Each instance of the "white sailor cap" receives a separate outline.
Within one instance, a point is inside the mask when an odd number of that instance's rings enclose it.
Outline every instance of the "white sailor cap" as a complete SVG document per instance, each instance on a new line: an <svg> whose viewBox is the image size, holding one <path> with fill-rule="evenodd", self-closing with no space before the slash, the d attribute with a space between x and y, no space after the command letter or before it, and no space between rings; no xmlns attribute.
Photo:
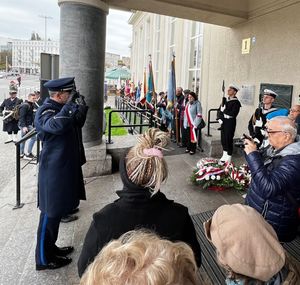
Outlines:
<svg viewBox="0 0 300 285"><path fill-rule="evenodd" d="M273 97L274 98L275 98L279 95L273 91L269 89L264 89L263 93L264 91L264 95L268 95Z"/></svg>
<svg viewBox="0 0 300 285"><path fill-rule="evenodd" d="M237 93L239 91L239 87L238 86L234 84L230 84L229 87L230 88L234 89Z"/></svg>

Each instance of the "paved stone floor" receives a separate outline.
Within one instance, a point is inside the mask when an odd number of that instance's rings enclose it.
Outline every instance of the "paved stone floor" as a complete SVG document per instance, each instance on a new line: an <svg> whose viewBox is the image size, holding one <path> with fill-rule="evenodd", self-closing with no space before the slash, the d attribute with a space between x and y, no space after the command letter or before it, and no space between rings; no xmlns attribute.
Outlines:
<svg viewBox="0 0 300 285"><path fill-rule="evenodd" d="M22 179L22 200L25 204L23 208L16 210L12 210L15 200L15 186L13 177L10 183L1 191L0 216L0 284L46 284L79 284L79 279L77 275L76 263L83 241L91 220L92 214L97 211L110 202L117 198L115 191L122 188L118 173L111 175L87 179L86 181L87 201L82 202L80 207L79 218L77 221L67 224L61 224L59 235L58 245L73 245L76 249L72 256L74 260L70 265L64 268L53 271L49 271L35 272L34 254L36 234L36 230L38 222L39 212L36 206L36 165L31 165L23 170ZM167 156L166 158L169 168L170 175L166 184L162 186L162 190L168 197L189 207L190 214L198 213L204 211L214 209L223 204L229 203L242 202L242 198L236 191L220 192L204 191L196 186L190 184L189 177L196 162L200 157L205 155L205 153L199 153L193 156L183 154L179 155Z"/></svg>
<svg viewBox="0 0 300 285"><path fill-rule="evenodd" d="M4 136L1 131L0 138L0 221L0 285L31 284L55 285L65 284L70 285L79 283L76 264L84 238L91 221L92 214L117 198L115 191L121 189L121 182L118 173L106 176L86 179L87 201L83 201L80 206L79 219L74 222L60 225L58 246L73 245L76 251L72 254L73 261L69 266L53 271L35 271L34 255L36 240L36 231L38 223L39 211L36 207L37 193L36 180L37 169L36 165L29 165L22 171L21 188L21 201L25 204L23 208L15 210L11 210L15 204L15 148L13 144L4 145ZM198 160L207 154L198 152L193 156L186 154L178 154L166 156L169 169L169 180L162 186L161 191L165 193L167 197L187 206L192 214L214 209L221 205L234 203L243 201L242 197L235 191L220 192L204 191L189 182L189 177ZM233 159L239 163L244 160L240 156Z"/></svg>

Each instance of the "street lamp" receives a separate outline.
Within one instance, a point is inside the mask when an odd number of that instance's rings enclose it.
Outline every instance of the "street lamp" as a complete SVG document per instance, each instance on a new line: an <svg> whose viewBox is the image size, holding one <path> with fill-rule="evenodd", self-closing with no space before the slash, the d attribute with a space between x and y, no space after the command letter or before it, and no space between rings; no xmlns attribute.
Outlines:
<svg viewBox="0 0 300 285"><path fill-rule="evenodd" d="M44 18L45 22L45 43L44 52L46 52L47 42L47 20L50 19L54 19L50 16L42 15L39 15L40 18Z"/></svg>

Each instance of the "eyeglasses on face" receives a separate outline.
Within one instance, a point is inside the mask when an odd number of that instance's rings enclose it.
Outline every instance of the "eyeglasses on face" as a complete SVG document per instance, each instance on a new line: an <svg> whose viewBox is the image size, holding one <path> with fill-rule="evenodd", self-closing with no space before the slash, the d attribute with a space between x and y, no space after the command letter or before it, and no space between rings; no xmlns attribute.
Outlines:
<svg viewBox="0 0 300 285"><path fill-rule="evenodd" d="M292 109L290 109L290 112L300 112L300 110Z"/></svg>
<svg viewBox="0 0 300 285"><path fill-rule="evenodd" d="M276 133L286 133L286 131L280 130L275 130L265 129L265 132L269 134Z"/></svg>

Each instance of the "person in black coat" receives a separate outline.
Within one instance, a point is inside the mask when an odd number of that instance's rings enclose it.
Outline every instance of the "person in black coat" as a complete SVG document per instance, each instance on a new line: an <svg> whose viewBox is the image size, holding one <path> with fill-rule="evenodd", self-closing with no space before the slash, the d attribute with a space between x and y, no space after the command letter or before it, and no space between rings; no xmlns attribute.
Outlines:
<svg viewBox="0 0 300 285"><path fill-rule="evenodd" d="M78 263L78 272L81 277L88 265L92 262L103 246L113 239L117 239L123 234L131 230L142 228L146 228L155 232L159 235L172 241L183 241L190 245L195 255L197 265L201 266L201 249L196 237L195 229L187 208L180 204L166 198L164 194L160 192L160 185L167 177L167 166L162 154L161 149L167 146L169 140L167 134L157 129L152 128L139 137L138 143L128 153L125 158L120 161L120 174L123 184L123 190L117 192L119 199L105 207L93 215L93 220L87 233L85 239Z"/></svg>
<svg viewBox="0 0 300 285"><path fill-rule="evenodd" d="M73 251L73 247L58 248L55 244L58 235L59 225L62 216L68 214L79 205L79 199L85 199L85 193L83 177L81 166L85 160L82 156L83 149L80 130L85 121L88 107L86 106L82 97L78 98L82 100L78 105L75 99L78 95L75 89L74 77L48 81L44 86L48 88L50 97L46 99L42 106L38 108L35 118L35 126L42 144L42 150L40 156L38 184L38 205L41 212L40 217L40 221L37 235L36 260L36 270L51 269L55 269L68 264L73 260L65 256Z"/></svg>
<svg viewBox="0 0 300 285"><path fill-rule="evenodd" d="M18 89L16 84L15 84L13 80L10 84L9 89L9 93L10 97L4 100L1 105L0 108L0 116L3 116L3 131L8 133L8 137L5 143L8 143L17 141L17 134L19 130L18 124L18 120L15 118L14 113L16 109L16 107L22 103L22 99L17 98L17 93Z"/></svg>
<svg viewBox="0 0 300 285"><path fill-rule="evenodd" d="M222 162L231 162L232 153L233 151L233 140L236 127L236 118L240 110L241 104L236 95L239 89L235 84L230 84L227 93L228 97L226 100L225 104L220 107L221 118L218 120L221 125L221 142L223 149L223 154L220 160Z"/></svg>
<svg viewBox="0 0 300 285"><path fill-rule="evenodd" d="M34 128L33 124L34 118L34 112L33 114L35 99L36 101L36 97L35 93L30 93L24 103L21 104L19 108L19 113L20 115L18 125L21 131L21 136L23 137L24 136ZM36 140L36 136L34 136L29 139L28 144L27 151L26 155L24 152L25 148L25 142L21 143L20 146L20 157L26 159L30 160L35 158L35 157L32 152L34 144Z"/></svg>

